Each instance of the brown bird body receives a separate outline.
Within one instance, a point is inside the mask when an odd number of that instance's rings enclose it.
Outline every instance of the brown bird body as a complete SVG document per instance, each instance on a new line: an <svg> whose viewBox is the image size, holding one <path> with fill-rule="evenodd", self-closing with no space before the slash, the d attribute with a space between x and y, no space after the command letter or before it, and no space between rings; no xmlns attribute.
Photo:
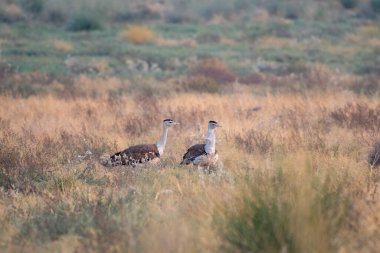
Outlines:
<svg viewBox="0 0 380 253"><path fill-rule="evenodd" d="M207 144L194 144L196 145L191 146L184 155L182 160L181 165L185 164L186 165L193 163L194 166L204 167L208 167L214 165L215 165L218 160L219 157L216 150L214 154L208 154L205 150L205 145Z"/></svg>
<svg viewBox="0 0 380 253"><path fill-rule="evenodd" d="M114 166L125 165L134 167L140 164L145 164L149 162L153 162L154 159L159 159L160 155L157 146L154 144L142 144L138 145L132 146L124 150L111 155L109 160L106 162L110 163L104 166Z"/></svg>
<svg viewBox="0 0 380 253"><path fill-rule="evenodd" d="M202 155L207 155L206 151L205 150L205 144L196 144L192 146L191 146L184 155L181 164L185 164L187 165L194 161L196 158Z"/></svg>

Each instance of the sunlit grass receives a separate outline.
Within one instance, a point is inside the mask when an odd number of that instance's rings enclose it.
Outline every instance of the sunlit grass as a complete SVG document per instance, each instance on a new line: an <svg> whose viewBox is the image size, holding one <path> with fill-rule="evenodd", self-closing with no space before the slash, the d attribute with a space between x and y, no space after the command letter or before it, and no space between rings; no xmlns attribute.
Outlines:
<svg viewBox="0 0 380 253"><path fill-rule="evenodd" d="M130 251L137 252L200 252L239 252L254 251L277 252L283 250L290 252L304 252L311 249L316 252L356 251L363 252L376 249L379 245L373 240L380 230L375 210L379 207L378 182L378 170L371 171L366 161L375 132L369 131L366 113L361 120L350 109L341 120L330 116L332 112L338 113L349 102L365 104L374 111L378 101L351 94L323 93L314 96L284 95L259 97L247 94L226 95L188 94L156 99L126 97L113 101L106 98L84 98L65 100L52 96L32 97L25 99L2 96L0 104L1 126L1 199L9 205L0 212L2 251L9 252L30 249L42 252L75 250L97 252L111 249L116 252ZM170 130L166 149L160 166L144 169L104 168L97 162L101 153L110 153L133 144L155 142L160 132L161 120L168 115L182 124ZM178 166L186 147L203 138L208 119L215 119L224 126L217 131L217 148L225 167L220 174L200 177L195 168ZM143 124L127 124L132 120ZM258 105L262 110L251 111Z"/></svg>

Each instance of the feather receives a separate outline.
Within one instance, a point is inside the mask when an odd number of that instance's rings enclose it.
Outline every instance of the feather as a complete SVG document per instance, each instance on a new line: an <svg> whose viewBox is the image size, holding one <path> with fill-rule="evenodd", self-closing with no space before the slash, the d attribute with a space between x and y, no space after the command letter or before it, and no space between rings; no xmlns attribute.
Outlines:
<svg viewBox="0 0 380 253"><path fill-rule="evenodd" d="M205 144L194 144L196 145L191 146L184 155L181 164L189 165L187 164L193 163L193 165L200 166L209 166L215 164L217 161L219 156L218 155L216 151L214 154L207 154L207 153L205 149Z"/></svg>
<svg viewBox="0 0 380 253"><path fill-rule="evenodd" d="M157 146L154 144L142 144L138 145L132 146L122 151L118 152L114 154L109 157L109 161L103 162L101 163L105 166L112 166L125 165L134 167L139 164L145 164L155 159L160 157L160 155Z"/></svg>
<svg viewBox="0 0 380 253"><path fill-rule="evenodd" d="M206 151L205 150L205 144L196 144L192 146L191 146L184 155L181 164L185 164L187 165L194 161L197 157L203 155L207 155Z"/></svg>
<svg viewBox="0 0 380 253"><path fill-rule="evenodd" d="M198 156L192 161L193 165L197 166L206 167L214 165L217 163L219 157L217 153L213 154L206 154Z"/></svg>

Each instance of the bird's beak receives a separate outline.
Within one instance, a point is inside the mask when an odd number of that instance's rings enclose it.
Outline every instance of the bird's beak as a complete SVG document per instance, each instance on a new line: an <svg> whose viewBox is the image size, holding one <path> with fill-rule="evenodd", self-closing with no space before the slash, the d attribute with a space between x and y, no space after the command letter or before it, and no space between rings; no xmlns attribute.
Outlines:
<svg viewBox="0 0 380 253"><path fill-rule="evenodd" d="M221 125L217 124L217 125L214 126L218 127L223 127Z"/></svg>
<svg viewBox="0 0 380 253"><path fill-rule="evenodd" d="M177 122L174 122L171 124L175 125L179 125L181 123Z"/></svg>

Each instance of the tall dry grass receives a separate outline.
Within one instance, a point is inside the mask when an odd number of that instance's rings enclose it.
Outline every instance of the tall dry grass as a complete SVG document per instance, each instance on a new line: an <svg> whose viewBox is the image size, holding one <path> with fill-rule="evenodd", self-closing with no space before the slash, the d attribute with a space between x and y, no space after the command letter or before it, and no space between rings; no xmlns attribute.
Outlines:
<svg viewBox="0 0 380 253"><path fill-rule="evenodd" d="M180 94L174 97L156 98L139 97L62 99L52 96L37 96L26 98L0 97L0 248L2 252L153 252L375 252L378 248L380 196L378 190L380 175L377 169L370 170L366 160L376 133L372 131L377 121L372 119L379 107L379 100L347 93L317 93L311 96L299 95L256 96L248 94L213 95L207 94ZM109 153L133 144L155 142L161 132L161 119L171 117L182 124L170 130L166 149L159 167L136 170L125 168L106 169L99 165L98 158L102 153ZM224 164L223 173L199 178L198 171L178 165L187 147L201 140L206 130L206 122L211 119L217 120L224 127L217 130L217 149ZM357 116L357 105L367 112Z"/></svg>

